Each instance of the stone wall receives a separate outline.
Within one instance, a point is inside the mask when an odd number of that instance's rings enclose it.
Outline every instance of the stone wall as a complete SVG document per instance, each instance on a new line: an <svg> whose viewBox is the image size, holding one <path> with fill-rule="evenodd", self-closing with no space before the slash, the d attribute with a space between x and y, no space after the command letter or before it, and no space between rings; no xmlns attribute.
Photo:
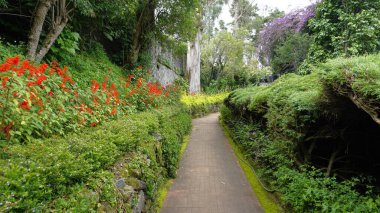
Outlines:
<svg viewBox="0 0 380 213"><path fill-rule="evenodd" d="M184 57L179 57L174 55L172 50L160 44L156 41L153 41L150 50L150 55L152 59L152 68L151 66L153 77L157 80L163 85L170 84L180 77L181 73L185 70L186 62Z"/></svg>

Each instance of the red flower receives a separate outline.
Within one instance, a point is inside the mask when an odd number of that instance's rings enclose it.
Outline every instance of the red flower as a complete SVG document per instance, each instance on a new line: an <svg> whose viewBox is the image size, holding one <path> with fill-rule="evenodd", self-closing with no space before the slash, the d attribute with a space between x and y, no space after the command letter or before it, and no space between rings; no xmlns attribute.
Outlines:
<svg viewBox="0 0 380 213"><path fill-rule="evenodd" d="M91 108L86 108L86 111L91 114L93 113L93 112Z"/></svg>
<svg viewBox="0 0 380 213"><path fill-rule="evenodd" d="M1 65L0 66L0 72L5 72L9 70L11 66L9 63L5 63Z"/></svg>
<svg viewBox="0 0 380 213"><path fill-rule="evenodd" d="M78 97L78 93L77 90L73 90L74 95L77 97Z"/></svg>
<svg viewBox="0 0 380 213"><path fill-rule="evenodd" d="M40 75L42 76L38 77L37 81L36 79L36 84L39 85L41 85L44 80L46 80L46 76L44 75Z"/></svg>
<svg viewBox="0 0 380 213"><path fill-rule="evenodd" d="M135 89L132 89L128 96L128 97L133 95L136 91Z"/></svg>
<svg viewBox="0 0 380 213"><path fill-rule="evenodd" d="M29 106L29 102L26 100L25 100L19 104L20 107L27 110L30 110L31 106Z"/></svg>
<svg viewBox="0 0 380 213"><path fill-rule="evenodd" d="M105 76L104 79L104 81L102 85L102 88L105 92L106 88L108 79L108 76Z"/></svg>
<svg viewBox="0 0 380 213"><path fill-rule="evenodd" d="M140 88L142 85L142 78L139 78L138 81L137 88Z"/></svg>
<svg viewBox="0 0 380 213"><path fill-rule="evenodd" d="M118 91L116 90L114 90L112 94L114 96L112 97L117 97L118 95Z"/></svg>
<svg viewBox="0 0 380 213"><path fill-rule="evenodd" d="M2 82L2 87L5 88L6 88L6 84L9 79L9 77L3 77Z"/></svg>
<svg viewBox="0 0 380 213"><path fill-rule="evenodd" d="M165 92L165 96L168 97L169 95L169 93L167 92Z"/></svg>
<svg viewBox="0 0 380 213"><path fill-rule="evenodd" d="M92 84L91 88L92 94L95 94L98 89L99 89L100 85L94 80L92 80Z"/></svg>
<svg viewBox="0 0 380 213"><path fill-rule="evenodd" d="M28 82L27 85L29 88L33 87L35 84L35 82Z"/></svg>
<svg viewBox="0 0 380 213"><path fill-rule="evenodd" d="M51 91L50 90L47 94L49 95L47 96L53 96L53 92Z"/></svg>
<svg viewBox="0 0 380 213"><path fill-rule="evenodd" d="M113 109L112 107L111 115L115 115L117 113L117 109L114 107Z"/></svg>
<svg viewBox="0 0 380 213"><path fill-rule="evenodd" d="M10 134L9 136L9 133L13 126L13 122L10 122L10 123L3 128L3 129L5 133L7 138L9 138Z"/></svg>
<svg viewBox="0 0 380 213"><path fill-rule="evenodd" d="M37 72L41 74L45 72L45 70L50 66L47 64L41 64L39 67L38 65Z"/></svg>
<svg viewBox="0 0 380 213"><path fill-rule="evenodd" d="M17 56L13 57L15 58L9 58L7 59L7 63L9 63L11 65L17 66L19 62L19 58L21 57Z"/></svg>

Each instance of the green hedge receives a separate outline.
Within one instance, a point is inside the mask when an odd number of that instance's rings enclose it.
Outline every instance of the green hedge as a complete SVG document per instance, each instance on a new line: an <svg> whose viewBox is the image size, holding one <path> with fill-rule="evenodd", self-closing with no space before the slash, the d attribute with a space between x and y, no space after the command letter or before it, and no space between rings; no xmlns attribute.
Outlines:
<svg viewBox="0 0 380 213"><path fill-rule="evenodd" d="M181 101L187 108L190 113L193 117L201 117L213 112L218 112L223 103L224 99L228 96L228 93L219 93L221 94L205 95L207 94L188 95L184 95L181 97Z"/></svg>
<svg viewBox="0 0 380 213"><path fill-rule="evenodd" d="M232 92L225 101L226 107L221 110L223 119L231 129L234 138L245 150L248 155L261 167L260 172L270 185L279 191L284 204L296 212L378 212L380 208L380 198L377 192L365 178L353 178L343 181L339 181L333 177L325 177L325 174L309 165L306 157L302 156L303 145L308 137L318 134L323 134L323 127L334 128L334 124L346 121L342 116L350 116L348 109L357 109L353 106L346 106L350 101L371 116L373 120L379 123L380 85L380 55L372 55L345 59L339 58L313 67L314 72L310 75L300 76L293 74L285 75L269 86L260 86L237 90Z"/></svg>
<svg viewBox="0 0 380 213"><path fill-rule="evenodd" d="M261 125L257 123L253 123L246 119L237 117L228 107L222 107L221 112L223 122L227 124L234 140L245 150L245 154L250 157L259 169L259 177L266 182L269 187L276 190L280 193L280 198L289 211L300 212L378 212L380 208L380 197L373 195L370 189L364 195L357 192L354 187L362 184L361 180L357 178L350 179L342 182L333 177L325 177L325 174L320 171L308 166L297 168L295 160L296 158L295 142L274 136Z"/></svg>
<svg viewBox="0 0 380 213"><path fill-rule="evenodd" d="M268 129L291 140L300 140L303 136L308 127L312 123L322 115L326 113L323 106L327 105L329 101L324 91L323 85L320 83L318 74L314 74L306 76L300 76L293 74L289 74L284 76L269 86L260 86L233 91L225 101L225 103L236 115L253 120L259 121L266 124Z"/></svg>
<svg viewBox="0 0 380 213"><path fill-rule="evenodd" d="M8 146L0 160L0 211L61 211L84 212L100 210L118 209L118 211L128 211L133 207L131 199L127 204L120 192L115 186L116 178L124 178L128 180L143 180L147 185L145 192L153 208L156 194L165 178L174 176L178 165L180 148L184 135L188 133L191 126L191 119L187 112L181 107L169 107L163 109L131 115L95 128L88 129L78 134L71 134L64 138L52 138L44 140L35 140L28 144Z"/></svg>

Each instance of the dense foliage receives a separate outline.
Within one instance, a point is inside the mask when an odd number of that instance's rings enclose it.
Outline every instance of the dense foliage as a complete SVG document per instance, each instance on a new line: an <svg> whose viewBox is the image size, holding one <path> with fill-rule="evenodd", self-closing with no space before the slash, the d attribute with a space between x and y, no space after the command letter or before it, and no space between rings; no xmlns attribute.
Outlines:
<svg viewBox="0 0 380 213"><path fill-rule="evenodd" d="M311 32L315 37L309 53L310 61L323 61L329 58L334 58L340 56L345 56L345 57L365 54L378 52L380 49L380 45L378 41L380 37L380 16L379 12L380 6L380 2L375 0L362 1L358 0L348 1L338 0L340 1L325 0L318 4L316 11L316 16L311 20L309 25Z"/></svg>
<svg viewBox="0 0 380 213"><path fill-rule="evenodd" d="M226 93L219 93L221 94L207 95L200 94L194 95L184 95L181 97L181 101L189 111L192 116L195 117L200 117L206 115L211 112L215 112L219 111L219 110L228 94Z"/></svg>
<svg viewBox="0 0 380 213"><path fill-rule="evenodd" d="M273 57L271 62L271 66L275 74L283 74L297 71L300 66L307 56L312 38L308 34L302 33L295 33L293 34L289 34L281 41L275 47L273 51Z"/></svg>
<svg viewBox="0 0 380 213"><path fill-rule="evenodd" d="M271 22L263 28L260 32L259 38L256 44L257 48L257 53L260 61L263 65L268 66L270 65L273 56L273 52L277 44L283 40L288 33L299 33L303 31L308 22L315 14L315 9L316 5L311 5L303 9L296 10L287 14L284 16L276 19Z"/></svg>
<svg viewBox="0 0 380 213"><path fill-rule="evenodd" d="M291 74L285 75L271 85L241 89L232 92L226 100L226 107L222 111L223 120L230 126L237 142L242 145L247 153L261 168L262 177L266 177L270 184L280 191L283 202L297 212L323 211L328 212L339 210L348 211L368 212L379 211L380 205L376 187L377 183L372 181L371 175L377 176L376 161L376 153L369 151L377 149L375 144L379 113L378 106L379 102L378 83L380 76L379 55L345 59L339 58L314 67L313 74L302 76ZM364 160L359 160L356 155L361 156ZM343 158L345 164L340 164ZM362 169L366 165L368 169Z"/></svg>
<svg viewBox="0 0 380 213"><path fill-rule="evenodd" d="M102 82L98 83L96 80L92 80L91 86L87 89L80 88L76 86L74 81L69 75L67 67L61 67L54 61L50 66L47 64L35 65L31 64L28 60L20 61L20 57L17 56L12 58L8 58L4 63L0 65L0 71L2 78L2 87L0 91L0 99L2 111L1 124L2 129L1 140L6 139L12 143L18 141L31 140L32 137L46 137L55 134L59 134L63 135L69 131L75 131L80 128L86 126L94 126L118 116L140 110L150 109L169 101L169 93L178 89L169 87L165 88L158 84L148 82L141 77L138 73L143 68L138 68L135 75L130 75L127 79L118 80L124 84L118 86L113 82L109 82L107 74Z"/></svg>
<svg viewBox="0 0 380 213"><path fill-rule="evenodd" d="M123 65L129 63L134 66L141 54L149 48L148 44L154 40L171 43L175 42L185 42L194 35L195 31L191 26L195 26L196 22L195 14L200 2L196 0L180 1L163 1L141 0L137 1L123 0L113 1L112 5L107 1L81 0L45 0L43 2L26 0L24 1L4 1L0 8L1 17L0 26L5 29L0 36L8 41L28 43L28 56L32 59L39 56L39 52L45 48L49 51L51 46L56 57L61 56L63 52L57 52L57 47L61 50L73 50L70 36L77 35L74 39L80 42L80 49L90 48L94 42L101 42L114 62Z"/></svg>
<svg viewBox="0 0 380 213"><path fill-rule="evenodd" d="M165 178L175 176L182 141L185 134L189 131L191 123L190 117L186 111L178 106L131 115L92 129L87 129L80 133L69 134L62 138L58 137L41 140L32 140L27 144L10 146L3 150L0 159L1 172L0 177L0 211L73 211L77 212L102 211L110 211L116 209L129 212L135 204L131 201L138 196L132 189L131 193L134 198L130 198L128 194L123 193L124 188L117 188L115 183L117 179L123 178L128 186L140 180L147 184L145 191L151 203L150 208L154 209L154 203L159 188L164 182Z"/></svg>

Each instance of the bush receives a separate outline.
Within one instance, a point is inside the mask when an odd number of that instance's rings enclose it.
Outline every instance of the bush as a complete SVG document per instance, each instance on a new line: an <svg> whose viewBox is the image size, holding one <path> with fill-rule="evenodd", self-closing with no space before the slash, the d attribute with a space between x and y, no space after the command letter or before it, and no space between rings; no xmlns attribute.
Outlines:
<svg viewBox="0 0 380 213"><path fill-rule="evenodd" d="M269 86L252 87L233 91L225 101L227 108L221 108L223 121L227 123L232 130L234 139L245 149L247 153L261 168L262 176L267 178L270 183L278 189L285 204L297 212L377 212L380 208L380 198L378 194L378 183L372 182L372 175L377 178L376 162L372 162L376 152L376 144L379 121L379 114L380 56L375 55L346 59L340 58L313 66L313 74L302 76L291 74L285 75ZM335 164L333 173L323 165L327 163ZM339 163L330 157L339 152L339 159L345 159ZM343 166L338 164L344 161L344 167L349 173L341 172ZM365 170L360 170L367 165L371 169ZM336 151L341 147L346 151ZM319 170L315 169L310 165L317 166ZM359 157L366 160L358 161Z"/></svg>
<svg viewBox="0 0 380 213"><path fill-rule="evenodd" d="M295 34L290 34L281 42L275 46L273 58L271 62L271 66L272 66L275 74L283 74L292 72L296 72L301 64L306 58L311 41L311 37L306 34L294 33Z"/></svg>
<svg viewBox="0 0 380 213"><path fill-rule="evenodd" d="M341 182L339 182L334 178L326 178L323 173L312 168L305 168L300 171L293 170L285 167L282 167L274 173L277 178L277 183L279 188L283 194L282 200L289 205L297 212L375 212L379 211L380 205L380 197L374 198L370 196L371 190L367 191L368 195L361 195L355 190L355 186L361 184L360 180L355 178Z"/></svg>
<svg viewBox="0 0 380 213"><path fill-rule="evenodd" d="M226 107L222 107L221 113L223 121L228 125L232 133L233 139L244 149L246 153L260 169L260 173L261 178L267 181L270 185L281 193L281 200L295 212L377 212L380 208L380 197L374 196L370 187L365 189L366 194L361 194L356 191L356 187L367 184L356 177L342 182L334 178L326 177L322 172L311 167L305 166L297 169L295 164L296 154L295 144L291 141L282 140L273 136L264 127L259 124L250 122L242 118L238 118Z"/></svg>
<svg viewBox="0 0 380 213"><path fill-rule="evenodd" d="M212 112L217 112L222 104L223 104L223 101L228 94L229 93L218 93L220 94L210 95L205 95L201 94L195 95L183 95L181 98L181 102L186 106L190 113L193 117L200 117Z"/></svg>
<svg viewBox="0 0 380 213"><path fill-rule="evenodd" d="M112 206L117 209L121 198L116 188L114 174L107 170L121 158L124 166L122 170L112 169L113 172L124 178L135 177L147 183L146 193L149 199L154 201L158 189L164 178L174 175L178 166L179 154L183 136L189 131L191 124L191 117L180 107L171 107L158 110L131 115L92 129L86 129L83 133L71 134L63 138L51 138L43 140L32 140L29 144L8 146L0 163L2 170L0 174L0 191L0 211L45 211L55 209L59 211L80 211L95 210Z"/></svg>
<svg viewBox="0 0 380 213"><path fill-rule="evenodd" d="M233 91L226 100L226 105L230 107L235 113L239 113L240 117L246 117L250 119L261 120L267 124L267 128L291 140L298 141L303 135L311 123L315 122L318 117L323 113L323 105L328 101L323 91L323 87L319 82L318 74L314 74L306 76L300 76L293 74L289 74L282 77L269 86L260 86L237 90Z"/></svg>
<svg viewBox="0 0 380 213"><path fill-rule="evenodd" d="M2 81L0 93L0 107L2 111L0 124L1 130L0 140L6 140L11 143L23 141L29 141L33 138L41 138L50 136L54 134L63 134L69 131L75 131L85 126L95 126L102 122L114 119L118 116L132 112L155 108L162 104L172 103L178 97L174 93L178 92L177 87L172 85L165 88L157 83L151 83L144 79L140 73L136 75L130 75L128 79L121 78L116 82L110 82L107 74L101 84L96 80L92 80L91 86L84 88L77 86L71 77L67 67L60 67L58 63L34 65L27 60L20 62L20 56L7 59L0 67L0 73ZM142 68L137 68L136 72L141 72Z"/></svg>

